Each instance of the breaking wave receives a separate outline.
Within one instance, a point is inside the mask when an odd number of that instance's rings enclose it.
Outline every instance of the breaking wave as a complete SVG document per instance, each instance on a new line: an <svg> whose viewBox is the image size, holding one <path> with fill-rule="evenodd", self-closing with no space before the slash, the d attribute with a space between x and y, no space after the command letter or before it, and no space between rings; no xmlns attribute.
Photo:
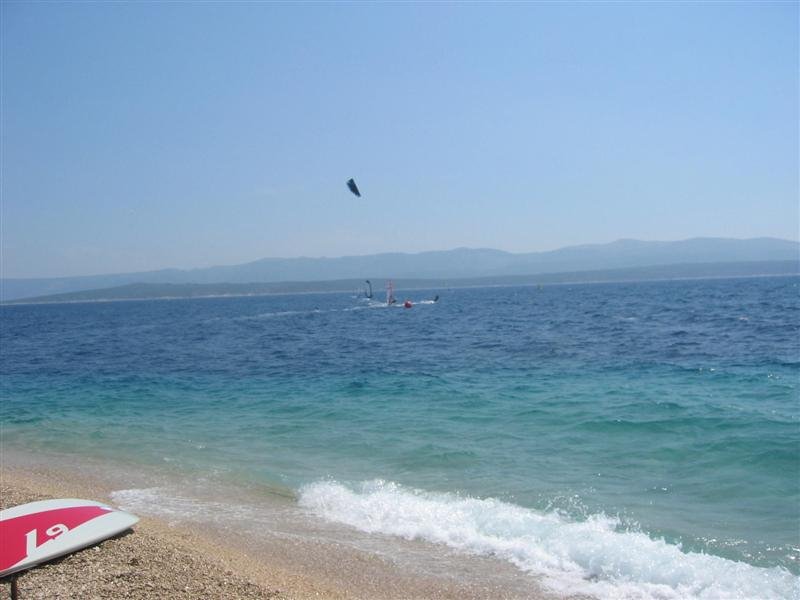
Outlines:
<svg viewBox="0 0 800 600"><path fill-rule="evenodd" d="M624 598L668 600L682 598L711 599L800 598L800 579L781 568L761 568L712 555L682 551L680 547L635 531L622 531L618 520L602 514L593 516L584 521L573 521L555 512L543 513L494 499L480 499L445 493L432 493L406 488L394 483L378 480L362 483L355 490L331 481L308 484L300 490L300 505L318 516L371 533L386 534L441 544L469 553L495 557L512 563L522 570L542 577L542 583L556 592L567 594L580 593L603 598Z"/></svg>

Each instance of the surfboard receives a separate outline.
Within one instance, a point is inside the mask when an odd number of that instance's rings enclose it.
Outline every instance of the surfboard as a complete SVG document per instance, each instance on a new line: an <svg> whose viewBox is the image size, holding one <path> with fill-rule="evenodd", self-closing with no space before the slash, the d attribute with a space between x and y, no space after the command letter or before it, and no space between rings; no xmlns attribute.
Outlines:
<svg viewBox="0 0 800 600"><path fill-rule="evenodd" d="M92 545L128 529L139 521L139 517L104 504L88 500L72 499L56 499L33 502L0 511L0 578Z"/></svg>

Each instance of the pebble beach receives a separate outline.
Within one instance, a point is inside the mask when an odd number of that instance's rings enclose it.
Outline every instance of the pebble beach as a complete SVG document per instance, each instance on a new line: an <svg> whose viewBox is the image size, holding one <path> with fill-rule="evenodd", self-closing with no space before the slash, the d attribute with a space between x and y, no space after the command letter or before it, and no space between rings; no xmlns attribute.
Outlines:
<svg viewBox="0 0 800 600"><path fill-rule="evenodd" d="M354 552L350 549L323 543L312 545L276 539L270 551L235 546L201 534L191 528L178 526L150 517L143 517L133 529L96 545L17 574L18 598L22 600L51 598L116 599L172 598L181 599L210 598L252 599L359 598L413 598L452 599L522 597L546 600L549 595L531 590L529 580L525 582L527 592L517 592L474 583L467 571L446 577L419 577L378 556ZM111 489L104 482L84 476L77 471L68 475L45 468L13 467L4 464L0 470L0 509L40 500L61 497L75 497L113 503L109 496ZM11 599L11 576L0 580L0 600ZM485 559L475 557L476 567L486 568Z"/></svg>
<svg viewBox="0 0 800 600"><path fill-rule="evenodd" d="M148 598L159 597L182 598L271 598L338 597L334 590L318 590L312 583L295 579L287 582L287 575L244 566L248 559L200 538L187 530L179 530L151 518L144 518L131 530L97 545L17 574L19 599L42 598ZM78 484L67 485L44 473L24 473L4 468L0 477L0 506L4 509L24 503L64 496L73 496L108 501L102 491ZM2 580L0 599L11 598L11 577Z"/></svg>

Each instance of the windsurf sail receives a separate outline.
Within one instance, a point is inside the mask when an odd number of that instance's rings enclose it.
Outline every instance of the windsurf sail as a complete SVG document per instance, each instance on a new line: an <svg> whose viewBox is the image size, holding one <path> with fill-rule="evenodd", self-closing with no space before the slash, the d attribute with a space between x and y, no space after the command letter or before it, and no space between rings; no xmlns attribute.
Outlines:
<svg viewBox="0 0 800 600"><path fill-rule="evenodd" d="M349 189L352 193L358 197L361 197L361 194L353 178L351 178L346 182Z"/></svg>
<svg viewBox="0 0 800 600"><path fill-rule="evenodd" d="M366 296L368 299L372 299L373 295L372 288L370 280L366 280L365 282L368 286L368 291L366 292Z"/></svg>
<svg viewBox="0 0 800 600"><path fill-rule="evenodd" d="M387 305L393 305L396 301L394 294L394 290L393 283L391 280L387 282Z"/></svg>

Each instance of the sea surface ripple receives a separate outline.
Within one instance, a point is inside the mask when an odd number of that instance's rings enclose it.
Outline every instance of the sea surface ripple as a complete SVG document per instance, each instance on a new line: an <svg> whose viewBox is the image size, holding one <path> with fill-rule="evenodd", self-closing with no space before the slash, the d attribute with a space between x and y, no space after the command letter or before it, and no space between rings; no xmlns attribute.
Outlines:
<svg viewBox="0 0 800 600"><path fill-rule="evenodd" d="M612 597L742 597L759 588L767 597L797 597L800 552L800 278L769 278L402 291L415 305L409 310L350 294L312 294L236 298L0 306L3 446L175 469L183 473L214 473L227 483L256 482L289 488L306 511L362 530L428 540L467 552L487 553L549 578L554 588Z"/></svg>

